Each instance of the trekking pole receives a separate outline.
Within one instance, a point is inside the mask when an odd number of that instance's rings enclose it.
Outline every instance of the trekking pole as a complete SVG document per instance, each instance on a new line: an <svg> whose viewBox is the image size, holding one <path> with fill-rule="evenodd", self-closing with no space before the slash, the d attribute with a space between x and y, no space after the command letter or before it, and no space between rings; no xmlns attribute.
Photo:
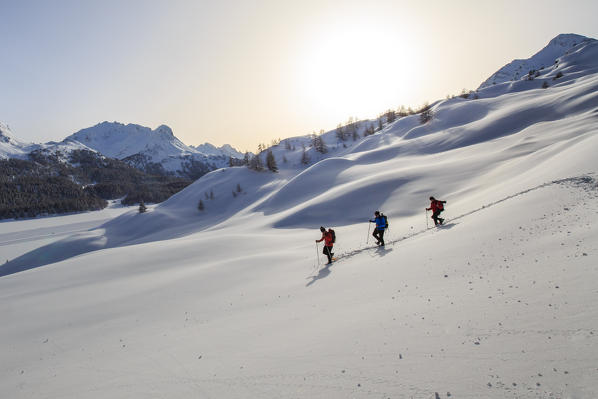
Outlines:
<svg viewBox="0 0 598 399"><path fill-rule="evenodd" d="M316 256L318 268L320 267L319 254L318 245L317 241L315 244L316 248Z"/></svg>
<svg viewBox="0 0 598 399"><path fill-rule="evenodd" d="M371 223L369 221L368 226L368 231L366 239L366 245L368 245L369 241L370 231L371 227Z"/></svg>
<svg viewBox="0 0 598 399"><path fill-rule="evenodd" d="M428 223L428 211L426 208L426 226L427 230L429 228Z"/></svg>

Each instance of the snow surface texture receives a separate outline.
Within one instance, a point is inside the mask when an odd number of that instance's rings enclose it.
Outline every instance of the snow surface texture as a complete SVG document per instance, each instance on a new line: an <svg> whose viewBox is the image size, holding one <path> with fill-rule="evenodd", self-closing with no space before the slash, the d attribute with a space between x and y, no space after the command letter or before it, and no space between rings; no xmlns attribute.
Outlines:
<svg viewBox="0 0 598 399"><path fill-rule="evenodd" d="M137 207L126 207L121 205L119 200L108 201L110 205L101 211L96 211L68 214L57 217L53 216L14 220L0 220L0 252L2 257L0 263L3 263L26 252L33 246L43 246L59 240L67 236L99 227L114 218ZM150 209L155 205L149 205Z"/></svg>
<svg viewBox="0 0 598 399"><path fill-rule="evenodd" d="M403 118L364 140L341 142L332 131L323 136L330 152L321 155L309 147L309 137L295 137L272 149L281 169L276 175L232 167L211 172L147 213L128 212L99 227L42 246L38 241L12 251L16 256L0 268L0 352L0 391L5 397L98 398L112 397L341 398L590 398L598 396L598 301L595 281L598 277L598 73L598 46L592 40L560 59L563 76L548 75L532 81L505 82L479 91L479 100L456 98L434 104L435 119L423 126L416 116ZM372 246L368 220L378 208L390 217L385 249ZM336 263L324 267L318 226L332 226L337 232ZM445 227L426 229L430 194L448 201ZM310 159L309 167L302 166L303 144Z"/></svg>

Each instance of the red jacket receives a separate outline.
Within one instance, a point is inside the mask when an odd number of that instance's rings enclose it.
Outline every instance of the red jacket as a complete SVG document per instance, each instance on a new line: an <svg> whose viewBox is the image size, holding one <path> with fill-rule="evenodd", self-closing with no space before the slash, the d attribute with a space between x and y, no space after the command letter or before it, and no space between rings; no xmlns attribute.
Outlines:
<svg viewBox="0 0 598 399"><path fill-rule="evenodd" d="M431 203L430 208L427 208L427 210L431 210L434 212L445 209L444 208L443 204L447 201L433 200Z"/></svg>
<svg viewBox="0 0 598 399"><path fill-rule="evenodd" d="M319 240L317 240L317 242L321 242L321 241L325 240L325 246L333 247L333 240L332 233L328 232L330 231L325 231L327 232L324 232L321 239Z"/></svg>

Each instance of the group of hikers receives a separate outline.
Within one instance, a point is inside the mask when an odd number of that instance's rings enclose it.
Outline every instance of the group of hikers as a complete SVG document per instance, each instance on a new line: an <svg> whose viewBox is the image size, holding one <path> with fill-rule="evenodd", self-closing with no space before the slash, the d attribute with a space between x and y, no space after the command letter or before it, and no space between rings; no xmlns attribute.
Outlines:
<svg viewBox="0 0 598 399"><path fill-rule="evenodd" d="M388 228L388 220L387 216L377 210L374 213L374 219L369 220L370 223L375 223L375 227L372 235L376 240L376 245L383 247L385 245L384 240L384 233ZM316 243L324 241L323 254L327 256L328 264L332 263L334 254L332 251L336 238L335 231L329 227L328 231L323 225L320 229L322 236ZM431 196L430 199L431 203L429 208L426 208L426 212L432 210L432 218L436 226L444 224L444 219L439 217L444 210L444 205L447 201L438 200Z"/></svg>

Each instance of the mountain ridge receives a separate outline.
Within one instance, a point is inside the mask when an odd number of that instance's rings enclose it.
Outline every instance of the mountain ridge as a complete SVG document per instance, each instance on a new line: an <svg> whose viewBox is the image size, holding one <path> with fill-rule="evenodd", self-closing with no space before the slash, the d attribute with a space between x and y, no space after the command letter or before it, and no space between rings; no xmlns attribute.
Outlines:
<svg viewBox="0 0 598 399"><path fill-rule="evenodd" d="M27 159L29 154L35 151L42 151L62 157L68 163L68 154L74 150L90 150L107 157L126 161L143 171L151 170L156 173L176 175L189 178L197 178L208 171L227 166L230 158L240 158L244 156L230 145L225 145L219 148L211 144L206 143L198 147L188 146L176 137L171 128L163 124L154 129L136 124L104 121L93 126L82 129L68 136L60 142L50 142L42 144L25 143L15 138L14 133L4 124L0 125L0 159L18 158Z"/></svg>
<svg viewBox="0 0 598 399"><path fill-rule="evenodd" d="M556 62L558 65L558 59L580 44L586 44L595 40L595 39L576 34L560 34L549 41L547 45L529 58L525 59L516 59L502 67L481 84L478 88L478 90L502 83L519 80L527 75L532 76L538 71L553 66Z"/></svg>

